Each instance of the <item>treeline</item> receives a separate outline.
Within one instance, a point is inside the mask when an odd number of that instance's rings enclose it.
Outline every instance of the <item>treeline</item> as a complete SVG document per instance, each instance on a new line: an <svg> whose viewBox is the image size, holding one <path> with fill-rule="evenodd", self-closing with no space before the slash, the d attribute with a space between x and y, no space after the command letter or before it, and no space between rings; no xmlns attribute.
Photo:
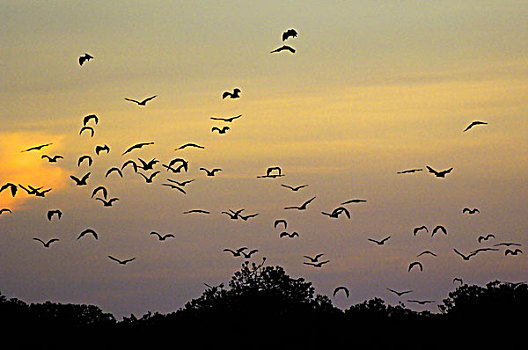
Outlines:
<svg viewBox="0 0 528 350"><path fill-rule="evenodd" d="M294 279L287 275L282 267L257 265L247 262L233 276L227 285L209 286L199 298L190 301L177 311L166 314L148 312L139 318L132 315L119 321L112 315L93 305L63 304L50 302L29 304L0 294L0 319L4 341L10 340L20 348L32 345L41 348L128 348L161 347L178 348L189 342L192 346L201 348L207 345L229 345L251 349L266 346L294 344L298 347L310 345L350 345L354 348L422 348L427 349L483 345L512 345L526 338L526 332L518 333L528 327L528 285L524 283L513 283L494 281L482 286L464 284L452 291L439 307L439 312L413 311L403 304L389 305L378 297L350 306L346 311L335 307L327 296L316 294L313 285L302 278Z"/></svg>

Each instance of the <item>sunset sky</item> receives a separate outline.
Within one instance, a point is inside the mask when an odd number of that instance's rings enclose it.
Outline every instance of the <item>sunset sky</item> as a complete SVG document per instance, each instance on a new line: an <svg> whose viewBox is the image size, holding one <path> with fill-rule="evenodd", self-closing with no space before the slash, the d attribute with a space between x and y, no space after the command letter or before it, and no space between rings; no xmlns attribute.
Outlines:
<svg viewBox="0 0 528 350"><path fill-rule="evenodd" d="M227 282L243 261L222 250L245 246L259 250L250 261L282 266L290 276L312 281L317 293L328 295L340 309L376 296L394 304L401 300L412 309L438 311L436 306L454 288L453 277L479 285L496 279L513 282L526 281L528 262L527 168L528 154L528 1L509 1L39 1L4 0L0 6L0 94L0 182L51 188L44 198L31 196L20 188L14 198L8 189L0 193L0 208L12 209L0 215L0 292L30 302L50 301L95 304L117 316L175 311L211 285ZM160 160L153 169L161 171L149 184L130 167L105 177L106 170L138 158ZM352 216L334 219L321 215L356 197L368 202L344 205ZM107 188L110 196L120 199L110 208L90 196L99 184ZM178 157L189 161L189 171L173 174L161 166ZM322 253L330 262L319 268L305 265L303 256ZM186 194L162 185L168 180L196 179L185 187ZM222 211L243 209L243 214L259 213L248 221L231 220ZM275 219L286 219L288 232L299 232L296 238L279 237L282 227L273 228ZM100 123L89 122L96 134L80 133L85 115L96 114ZM467 252L490 246L499 251L480 252L466 262L452 250ZM501 242L517 242L524 254L506 256ZM257 179L271 166L280 166L285 177ZM76 186L70 175L79 177L91 171L87 186ZM443 179L426 171L426 164L437 170L454 169ZM52 209L61 209L63 219L48 221L45 214ZM47 249L32 238L60 238ZM241 90L240 99L222 99L223 91ZM140 141L155 143L122 155L127 148ZM124 266L109 260L108 256L137 259ZM351 297L331 294L336 286L347 286ZM176 238L159 241L150 232L173 233ZM282 42L282 32L294 27L299 35ZM200 167L223 169L215 177L207 177ZM77 238L85 228L93 228L100 236ZM283 209L296 206L315 196L305 211ZM406 299L435 300L428 307L409 303ZM297 52L269 53L285 43ZM386 289L415 291L399 299ZM243 116L228 124L209 117ZM446 226L448 234L430 234L436 224ZM43 154L64 156L55 164L41 158ZM81 155L93 156L93 165L76 163ZM109 145L110 153L94 154L96 145ZM143 107L124 99L140 100L157 95ZM206 147L174 150L189 141ZM78 58L86 52L95 58L79 66ZM392 236L382 247L367 240ZM475 119L489 123L462 132ZM225 124L231 128L224 135L210 130ZM281 185L309 185L294 193ZM412 261L421 261L424 271L407 268ZM29 147L53 143L39 151L20 152ZM212 214L182 214L187 210L200 208ZM480 214L462 214L463 207L479 208ZM479 243L477 237L491 233L496 238ZM420 167L421 173L397 174L396 172ZM423 224L430 230L413 235L413 229ZM416 256L427 249L438 255Z"/></svg>

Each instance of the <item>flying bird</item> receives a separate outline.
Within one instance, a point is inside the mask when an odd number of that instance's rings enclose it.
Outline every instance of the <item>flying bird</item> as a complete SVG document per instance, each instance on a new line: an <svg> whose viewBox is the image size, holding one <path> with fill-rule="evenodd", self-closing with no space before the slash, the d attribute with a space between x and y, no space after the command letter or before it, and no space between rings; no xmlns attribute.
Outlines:
<svg viewBox="0 0 528 350"><path fill-rule="evenodd" d="M417 255L417 257L419 257L426 254L431 255L436 257L438 255L433 252L428 250L426 250L422 252Z"/></svg>
<svg viewBox="0 0 528 350"><path fill-rule="evenodd" d="M138 143L130 147L121 154L124 155L136 149L139 149L145 146L150 145L155 143L153 142L140 142L142 143Z"/></svg>
<svg viewBox="0 0 528 350"><path fill-rule="evenodd" d="M315 196L313 197L300 205L301 206L292 206L286 207L283 209L293 209L302 210L306 210L308 204L312 202L316 197Z"/></svg>
<svg viewBox="0 0 528 350"><path fill-rule="evenodd" d="M52 157L51 157L48 155L43 155L42 154L41 159L46 159L51 163L56 163L58 159L63 159L63 156L59 155L55 155Z"/></svg>
<svg viewBox="0 0 528 350"><path fill-rule="evenodd" d="M284 41L291 37L293 38L297 37L298 34L296 30L292 28L293 29L289 29L284 32L283 31L282 37L282 41Z"/></svg>
<svg viewBox="0 0 528 350"><path fill-rule="evenodd" d="M40 150L45 147L52 145L54 143L45 143L47 144L43 144L36 146L31 147L27 149L20 151L22 152L26 152L34 150Z"/></svg>
<svg viewBox="0 0 528 350"><path fill-rule="evenodd" d="M245 210L246 209L240 209L236 211L234 211L231 209L229 209L229 212L223 211L220 213L227 214L230 218L230 219L234 220L239 219L239 216L241 212Z"/></svg>
<svg viewBox="0 0 528 350"><path fill-rule="evenodd" d="M510 242L503 242L501 243L496 244L493 246L521 246L521 244L520 243Z"/></svg>
<svg viewBox="0 0 528 350"><path fill-rule="evenodd" d="M80 56L78 60L80 66L82 66L83 65L85 61L88 61L94 58L93 56L87 53L84 53L86 54Z"/></svg>
<svg viewBox="0 0 528 350"><path fill-rule="evenodd" d="M271 51L269 52L272 53L277 53L286 50L292 53L292 54L296 52L296 51L293 47L286 45L282 45L282 46L278 48Z"/></svg>
<svg viewBox="0 0 528 350"><path fill-rule="evenodd" d="M181 172L182 168L186 173L188 170L188 168L189 162L182 158L175 158L171 160L168 165L162 164L163 166L167 168L167 171L171 170L172 172L177 173ZM172 168L173 165L177 163L182 163L176 168Z"/></svg>
<svg viewBox="0 0 528 350"><path fill-rule="evenodd" d="M440 171L437 171L430 167L431 166L426 166L426 167L430 173L433 173L436 177L443 178L444 178L446 174L450 173L453 169L452 167L448 169Z"/></svg>
<svg viewBox="0 0 528 350"><path fill-rule="evenodd" d="M315 266L313 267L321 268L322 266L323 265L329 262L329 260L325 260L327 261L316 262L318 263L307 262L303 262L303 264L308 265Z"/></svg>
<svg viewBox="0 0 528 350"><path fill-rule="evenodd" d="M175 189L183 193L184 194L186 194L186 191L182 188L179 186L175 184L161 184L164 186L170 187L171 189Z"/></svg>
<svg viewBox="0 0 528 350"><path fill-rule="evenodd" d="M471 209L467 207L465 207L464 209L463 207L462 213L467 213L471 215L472 214L476 214L480 213L479 209L477 208Z"/></svg>
<svg viewBox="0 0 528 350"><path fill-rule="evenodd" d="M200 166L199 170L202 170L206 172L207 176L215 176L215 173L223 170L219 168L216 168L209 170L205 168L201 167Z"/></svg>
<svg viewBox="0 0 528 350"><path fill-rule="evenodd" d="M166 180L174 183L178 185L179 186L184 187L188 184L194 181L196 179L192 179L183 181L180 182L172 179L168 179Z"/></svg>
<svg viewBox="0 0 528 350"><path fill-rule="evenodd" d="M249 248L247 247L241 247L235 250L234 250L227 248L222 251L230 252L234 255L233 256L237 257L241 256L243 251Z"/></svg>
<svg viewBox="0 0 528 350"><path fill-rule="evenodd" d="M105 177L108 177L111 173L115 172L121 177L123 177L122 171L119 168L115 167L111 167L110 170L109 168L105 174Z"/></svg>
<svg viewBox="0 0 528 350"><path fill-rule="evenodd" d="M102 202L104 207L110 207L114 205L112 204L120 199L116 197L115 197L108 200L103 199L98 197L94 199L98 200Z"/></svg>
<svg viewBox="0 0 528 350"><path fill-rule="evenodd" d="M215 120L229 122L233 122L233 120L240 118L242 116L241 114L233 117L226 118L214 117L210 117L210 119Z"/></svg>
<svg viewBox="0 0 528 350"><path fill-rule="evenodd" d="M12 197L16 197L15 196L18 190L17 185L16 185L12 183L6 183L0 187L0 192L1 192L6 189L9 188L11 192Z"/></svg>
<svg viewBox="0 0 528 350"><path fill-rule="evenodd" d="M480 252L489 251L498 251L498 249L497 248L493 248L488 247L484 248L481 248L471 251L471 254L475 253L476 254Z"/></svg>
<svg viewBox="0 0 528 350"><path fill-rule="evenodd" d="M83 126L86 126L90 120L93 120L96 125L97 125L99 120L97 116L95 114L91 114L86 116L83 118Z"/></svg>
<svg viewBox="0 0 528 350"><path fill-rule="evenodd" d="M158 240L163 241L167 239L168 238L173 238L175 237L174 234L170 233L163 235L163 236L157 232L153 231L149 233L151 234L149 235L156 235L158 238Z"/></svg>
<svg viewBox="0 0 528 350"><path fill-rule="evenodd" d="M274 228L276 228L279 224L283 224L284 225L284 229L288 228L287 227L287 223L286 220L282 219L276 219L274 222Z"/></svg>
<svg viewBox="0 0 528 350"><path fill-rule="evenodd" d="M504 254L505 256L510 255L518 255L520 253L522 254L523 253L521 249L515 248L517 249L512 250L510 249L506 249Z"/></svg>
<svg viewBox="0 0 528 350"><path fill-rule="evenodd" d="M93 128L90 126L83 126L80 130L79 134L81 135L84 131L90 131L91 135L91 137L93 137L95 132Z"/></svg>
<svg viewBox="0 0 528 350"><path fill-rule="evenodd" d="M408 269L408 271L412 271L411 270L414 266L418 266L420 269L420 271L423 271L423 266L420 262L416 261L415 261L411 263L410 262Z"/></svg>
<svg viewBox="0 0 528 350"><path fill-rule="evenodd" d="M145 170L152 170L155 164L159 162L160 161L154 158L147 162L140 158L138 158L138 159L141 164L142 165L137 165L137 167L142 169Z"/></svg>
<svg viewBox="0 0 528 350"><path fill-rule="evenodd" d="M137 173L138 166L136 162L133 160L129 160L127 161L126 161L122 164L121 169L122 170L129 165L132 165L133 168L135 173Z"/></svg>
<svg viewBox="0 0 528 350"><path fill-rule="evenodd" d="M223 92L222 97L224 99L228 97L232 99L239 98L241 90L239 88L235 88L232 93L228 91Z"/></svg>
<svg viewBox="0 0 528 350"><path fill-rule="evenodd" d="M474 251L467 255L465 255L460 252L455 248L453 248L454 252L460 256L462 257L462 259L467 261L473 256L477 254L479 252Z"/></svg>
<svg viewBox="0 0 528 350"><path fill-rule="evenodd" d="M188 147L192 147L202 149L206 148L204 146L198 145L194 143L186 143L175 149L175 150L179 150L184 149Z"/></svg>
<svg viewBox="0 0 528 350"><path fill-rule="evenodd" d="M345 201L340 204L343 205L354 203L360 203L367 202L367 200L361 199L352 199Z"/></svg>
<svg viewBox="0 0 528 350"><path fill-rule="evenodd" d="M260 214L257 213L252 214L246 215L245 216L241 214L239 214L239 216L242 220L247 221L248 219L256 216Z"/></svg>
<svg viewBox="0 0 528 350"><path fill-rule="evenodd" d="M287 237L291 238L298 237L299 237L299 236L298 232L295 231L291 233L289 233L285 231L281 232L279 236L280 238Z"/></svg>
<svg viewBox="0 0 528 350"><path fill-rule="evenodd" d="M140 172L137 173L142 176L145 180L146 183L152 183L155 176L161 172L159 170L152 173L148 176Z"/></svg>
<svg viewBox="0 0 528 350"><path fill-rule="evenodd" d="M231 129L227 126L224 126L221 128L214 126L213 128L212 126L211 132L218 131L219 134L224 134L229 130Z"/></svg>
<svg viewBox="0 0 528 350"><path fill-rule="evenodd" d="M418 172L422 171L424 170L420 168L416 168L414 169L410 169L399 171L398 170L397 174L404 174Z"/></svg>
<svg viewBox="0 0 528 350"><path fill-rule="evenodd" d="M108 258L110 258L110 259L115 261L122 265L124 265L136 259L135 257L133 258L126 259L124 260L120 260L114 257L109 255Z"/></svg>
<svg viewBox="0 0 528 350"><path fill-rule="evenodd" d="M41 242L45 248L49 248L51 243L58 241L60 240L57 238L53 238L45 242L39 238L35 237L32 239Z"/></svg>
<svg viewBox="0 0 528 350"><path fill-rule="evenodd" d="M252 250L247 253L246 253L243 251L241 251L241 253L244 257L244 258L248 259L252 257L250 256L253 255L253 254L258 252L258 249L253 249L255 250Z"/></svg>
<svg viewBox="0 0 528 350"><path fill-rule="evenodd" d="M110 150L109 146L105 144L106 145L98 145L95 147L95 151L98 156L102 151L106 151L107 155L108 154Z"/></svg>
<svg viewBox="0 0 528 350"><path fill-rule="evenodd" d="M436 232L441 231L446 235L448 234L446 229L445 227L441 225L437 225L432 231L431 237L433 237L434 236Z"/></svg>
<svg viewBox="0 0 528 350"><path fill-rule="evenodd" d="M293 186L282 184L281 185L281 186L289 189L295 192L296 192L303 188L309 186L305 184L306 185Z"/></svg>
<svg viewBox="0 0 528 350"><path fill-rule="evenodd" d="M4 208L0 209L0 215L1 215L5 212L12 213L12 211L8 208Z"/></svg>
<svg viewBox="0 0 528 350"><path fill-rule="evenodd" d="M77 238L78 240L87 234L92 234L92 235L96 240L98 239L98 235L96 231L90 228L87 228L81 232Z"/></svg>
<svg viewBox="0 0 528 350"><path fill-rule="evenodd" d="M156 95L150 97L143 99L145 100L139 101L134 99L126 98L124 99L128 101L134 102L140 106L145 106L147 102L158 96Z"/></svg>
<svg viewBox="0 0 528 350"><path fill-rule="evenodd" d="M79 157L77 163L78 167L80 167L81 163L86 160L88 162L88 166L91 166L93 162L93 160L91 156L87 155L83 155Z"/></svg>
<svg viewBox="0 0 528 350"><path fill-rule="evenodd" d="M344 291L345 294L348 299L349 295L349 291L346 287L342 286L338 286L340 287L335 288L333 292L333 294L334 298L339 291Z"/></svg>
<svg viewBox="0 0 528 350"><path fill-rule="evenodd" d="M421 304L419 305L429 304L427 303L432 303L435 301L431 300L407 300L407 302L416 303Z"/></svg>
<svg viewBox="0 0 528 350"><path fill-rule="evenodd" d="M312 262L318 262L320 257L321 257L326 253L320 253L318 254L313 257L307 256L303 256L303 257L308 259Z"/></svg>
<svg viewBox="0 0 528 350"><path fill-rule="evenodd" d="M51 221L53 216L56 215L58 218L60 220L62 216L62 211L58 209L54 209L56 210L48 210L47 215L48 220Z"/></svg>
<svg viewBox="0 0 528 350"><path fill-rule="evenodd" d="M424 231L429 232L427 227L425 226L421 226L419 227L415 227L413 230L413 235L416 236L419 231L422 230L426 230Z"/></svg>
<svg viewBox="0 0 528 350"><path fill-rule="evenodd" d="M80 179L75 176L71 175L70 176L71 179L74 180L77 186L83 186L87 185L87 180L89 177L91 173L92 172L88 172Z"/></svg>
<svg viewBox="0 0 528 350"><path fill-rule="evenodd" d="M93 198L97 193L101 191L105 199L107 198L108 193L107 189L103 186L98 186L92 191L91 198Z"/></svg>
<svg viewBox="0 0 528 350"><path fill-rule="evenodd" d="M414 292L412 290L398 291L394 290L390 288L387 288L387 290L388 290L400 297L405 294L410 293Z"/></svg>
<svg viewBox="0 0 528 350"><path fill-rule="evenodd" d="M210 212L205 210L199 209L191 209L193 210L189 210L182 213L185 214L198 213L203 214L210 214Z"/></svg>
<svg viewBox="0 0 528 350"><path fill-rule="evenodd" d="M386 237L381 240L378 240L380 241L370 238L368 238L368 240L375 243L379 245L384 245L384 244L387 240L391 238L391 236L388 236Z"/></svg>
<svg viewBox="0 0 528 350"><path fill-rule="evenodd" d="M347 208L341 207L337 207L339 208L335 208L331 213L324 212L320 212L324 215L326 215L332 218L337 218L343 213L345 213L349 220L351 218L350 213Z"/></svg>
<svg viewBox="0 0 528 350"><path fill-rule="evenodd" d="M468 130L477 125L484 125L489 123L486 122L478 121L474 121L470 123L463 131L464 132L468 131Z"/></svg>
<svg viewBox="0 0 528 350"><path fill-rule="evenodd" d="M495 238L495 235L493 234L487 234L486 236L480 235L482 236L479 236L477 240L478 240L478 243L481 243L482 241L486 241L491 238Z"/></svg>

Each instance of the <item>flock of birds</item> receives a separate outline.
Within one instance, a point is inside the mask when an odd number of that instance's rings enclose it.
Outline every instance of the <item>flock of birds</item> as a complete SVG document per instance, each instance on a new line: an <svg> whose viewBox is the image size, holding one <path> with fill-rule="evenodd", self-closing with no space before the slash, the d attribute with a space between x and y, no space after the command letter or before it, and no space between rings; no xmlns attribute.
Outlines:
<svg viewBox="0 0 528 350"><path fill-rule="evenodd" d="M115 165L105 171L105 178L112 176L124 177L125 169L131 168L134 174L141 177L146 184L151 184L164 172L171 175L184 173L189 170L189 161L181 157L176 157L165 163L155 158L148 160L138 157L134 159L128 159L120 165ZM457 248L453 248L454 253L466 262L481 252L498 251L500 247L508 247L504 251L505 256L522 254L521 244L514 242L501 242L491 246L478 248L467 253L460 252ZM31 196L44 197L53 189L29 185L17 184L9 182L0 186L0 193L7 189L14 198L19 188ZM335 208L320 213L331 219L338 219L343 216L351 220L350 211L346 205L366 203L365 199L354 198L342 202ZM103 207L112 207L120 198L109 196L109 189L103 185L96 185L91 192L91 198L100 202ZM79 134L94 137L99 120L98 115L90 114L83 118ZM196 179L182 180L167 178L161 185L186 195L188 185ZM210 117L211 120L223 122L230 125L212 126L211 132L221 134L228 132L232 123L243 116L239 114L231 117ZM280 229L279 238L295 239L301 236L297 231L287 232L288 222L284 219L276 219L272 227ZM237 258L249 259L260 250L244 246L236 249L226 248L223 251ZM220 212L232 220L240 220L247 221L259 215L259 213L244 214L245 209L230 209ZM305 255L303 264L315 268L320 268L329 263L330 259L322 259L326 253L319 253L313 256ZM71 174L70 178L75 186L80 187L88 186L90 182L91 170L81 175ZM279 178L285 176L280 166L269 166L264 174L256 178ZM284 210L305 211L317 197L312 196L297 205L285 206ZM452 172L453 167L439 171L426 164L425 169L436 178L444 178ZM135 143L122 152L123 156L154 144L154 141ZM85 166L91 167L94 162L94 157L88 154L78 156L76 163L77 167ZM143 108L158 96L154 95L140 100L126 97L125 100L136 104ZM241 97L241 88L221 93L221 99L237 99ZM41 152L54 144L49 142L24 149L20 152ZM48 220L61 220L63 214L60 209L49 209L46 215ZM50 163L58 163L65 158L61 155L42 154L40 158ZM52 238L46 241L38 237L32 237L45 248L50 248L52 244L59 242L60 238ZM298 192L309 186L309 184L293 185L283 183L279 185L293 192ZM77 239L81 239L90 234L93 239L98 240L98 233L90 227L79 233ZM381 238L367 238L370 242L383 247L391 239L391 235ZM204 176L214 177L223 169L199 167L199 170L204 172ZM94 146L96 156L110 153L110 147L106 144ZM419 260L413 259L408 266L408 272L418 269L423 272L424 266ZM205 147L189 141L173 150L178 151L188 148L205 149ZM282 42L299 36L295 29L289 29L282 34ZM123 259L108 255L108 259L122 265L135 261L135 257ZM176 237L171 233L161 234L153 230L150 234L161 241ZM293 54L297 51L293 47L284 44L269 53L276 53L287 51ZM438 225L431 229L431 237L438 233L449 234L445 226ZM182 213L189 214L210 215L210 211L203 209L191 209ZM413 174L425 170L421 168L400 170L395 174L402 175ZM430 231L427 226L418 226L411 231L413 236ZM95 57L86 53L78 58L81 67ZM462 215L476 215L480 213L479 208L463 208ZM337 286L333 293L334 297L341 291L349 298L350 292L346 286ZM478 120L470 123L462 132L467 132L474 127L489 124ZM494 233L477 237L478 244L495 239ZM399 297L414 292L411 290L398 291L387 287L387 290ZM426 255L437 257L436 253L430 250L423 250L416 258ZM424 305L435 301L408 299L407 301ZM10 208L0 208L0 215L12 213ZM452 282L462 282L461 278L455 277ZM267 260L263 256L261 266Z"/></svg>

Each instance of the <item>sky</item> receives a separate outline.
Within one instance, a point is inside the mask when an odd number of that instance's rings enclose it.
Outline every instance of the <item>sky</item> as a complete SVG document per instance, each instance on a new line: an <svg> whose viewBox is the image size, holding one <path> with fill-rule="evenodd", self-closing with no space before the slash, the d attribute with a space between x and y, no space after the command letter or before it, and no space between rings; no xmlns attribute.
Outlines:
<svg viewBox="0 0 528 350"><path fill-rule="evenodd" d="M327 295L341 309L374 297L420 310L438 311L437 305L456 287L455 276L467 283L483 284L493 280L526 281L527 256L526 173L528 166L528 67L528 2L520 1L190 1L6 1L0 6L0 94L0 186L9 183L53 189L43 197L33 197L20 188L14 198L7 189L0 193L0 207L13 211L0 214L0 292L26 301L94 304L117 316L174 311L202 293L207 285L226 283L244 261L223 250L245 246L258 251L250 261L283 267L290 276L311 281L317 293ZM129 167L105 177L108 169L139 158L160 160L153 168L160 171L149 184ZM109 196L120 200L106 208L91 192L98 186L106 186ZM177 157L189 162L188 172L172 173L162 166ZM320 268L306 265L304 256L322 253L329 262ZM222 212L230 209L258 215L247 220L232 220ZM344 205L352 217L329 218L321 213ZM288 232L298 232L298 238L280 237L282 226L273 227L275 219L286 219ZM519 243L523 254L505 255L504 241ZM499 250L481 252L465 261L452 248L464 254L485 246ZM88 123L95 133L81 132L84 117L92 113L100 119ZM186 194L165 185L170 181L195 180L184 187ZM278 165L284 177L257 178ZM87 186L77 186L70 176L80 177L90 171ZM425 166L439 170L454 169L443 178L435 177ZM336 286L347 286L351 297L331 294ZM316 196L304 211L283 208L299 204ZM160 242L151 232L173 233L175 237ZM241 90L239 99L222 98L223 91ZM139 142L155 143L122 155L127 148ZM47 220L47 211L61 209L62 219ZM95 229L99 237L77 237L85 228ZM141 99L157 95L143 107L124 98ZM282 33L293 27L299 34L282 42ZM137 259L121 266L107 256ZM269 52L285 44L295 48L296 52ZM400 299L386 289L414 291ZM96 145L109 145L110 153L95 154ZM175 150L189 141L206 147ZM430 234L437 224L446 227L448 234ZM34 239L60 239L46 248ZM95 57L80 66L78 58L86 52ZM200 167L223 169L211 178ZM49 163L42 155L62 155L57 163ZM82 155L91 155L94 164L77 163ZM182 214L190 209L205 209L211 214ZM294 192L280 185L309 185ZM382 247L368 240L391 237ZM423 270L407 268L412 261L422 262ZM435 301L421 307L407 299ZM226 125L231 128L223 135L211 130ZM52 144L39 150L21 151L47 142ZM474 120L488 123L462 131ZM477 237L491 233L496 237L479 243ZM461 213L464 207L480 209L478 214ZM348 199L363 199L367 202L340 205ZM429 229L413 235L413 228L423 225ZM420 172L401 174L397 172L417 168ZM211 120L239 116L231 122ZM437 254L416 256L426 249Z"/></svg>

